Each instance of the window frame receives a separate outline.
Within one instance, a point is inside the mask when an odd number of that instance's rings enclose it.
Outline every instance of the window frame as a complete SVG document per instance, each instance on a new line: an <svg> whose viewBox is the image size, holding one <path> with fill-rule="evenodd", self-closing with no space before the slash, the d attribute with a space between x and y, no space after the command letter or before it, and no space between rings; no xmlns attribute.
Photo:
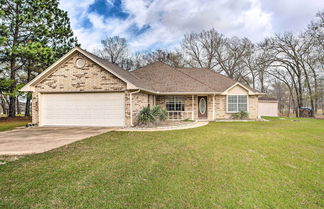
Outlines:
<svg viewBox="0 0 324 209"><path fill-rule="evenodd" d="M185 110L185 96L166 96L165 99L165 106L167 111L180 112L184 112ZM172 99L173 101L173 108L174 110L168 110L168 102L170 105L171 101L170 103L170 98L174 98ZM183 110L176 110L177 109L177 105L180 105L180 109L182 109L181 107L183 106ZM182 98L181 100L178 98Z"/></svg>
<svg viewBox="0 0 324 209"><path fill-rule="evenodd" d="M237 113L239 112L238 107L239 103L238 100L238 96L246 96L247 100L246 105L247 105L247 109L246 112L249 112L249 95L245 94L234 94L232 95L226 95L226 112L229 113ZM237 99L236 106L236 111L229 111L229 96L236 96L236 101Z"/></svg>

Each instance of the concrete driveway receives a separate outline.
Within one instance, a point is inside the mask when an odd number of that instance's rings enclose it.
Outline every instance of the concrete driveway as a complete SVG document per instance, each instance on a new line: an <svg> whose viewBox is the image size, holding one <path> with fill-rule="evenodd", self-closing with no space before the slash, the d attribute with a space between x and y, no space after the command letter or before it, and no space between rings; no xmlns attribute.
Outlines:
<svg viewBox="0 0 324 209"><path fill-rule="evenodd" d="M76 141L107 132L113 130L109 128L85 127L37 127L33 128L29 128L17 129L9 131L0 132L0 155L18 155L40 153L72 143Z"/></svg>

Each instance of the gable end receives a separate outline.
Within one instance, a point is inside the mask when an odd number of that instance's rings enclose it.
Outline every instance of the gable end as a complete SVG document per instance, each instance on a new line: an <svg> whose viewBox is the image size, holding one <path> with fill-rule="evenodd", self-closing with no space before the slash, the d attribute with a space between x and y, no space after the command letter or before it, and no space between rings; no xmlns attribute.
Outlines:
<svg viewBox="0 0 324 209"><path fill-rule="evenodd" d="M62 91L67 92L73 92L96 91L122 91L126 90L126 83L115 76L76 50L67 60L56 66L54 68L51 73L35 84L35 91L46 92L58 92ZM76 62L79 58L85 61L85 65L81 67L76 66Z"/></svg>

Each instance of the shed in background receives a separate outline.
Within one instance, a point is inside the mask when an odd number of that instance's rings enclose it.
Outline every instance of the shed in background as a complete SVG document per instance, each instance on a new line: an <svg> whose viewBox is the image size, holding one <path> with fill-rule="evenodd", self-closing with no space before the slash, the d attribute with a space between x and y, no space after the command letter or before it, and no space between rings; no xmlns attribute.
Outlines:
<svg viewBox="0 0 324 209"><path fill-rule="evenodd" d="M259 116L272 116L277 117L278 115L278 100L274 98L262 97L261 97L257 100L259 101L258 106L258 110Z"/></svg>

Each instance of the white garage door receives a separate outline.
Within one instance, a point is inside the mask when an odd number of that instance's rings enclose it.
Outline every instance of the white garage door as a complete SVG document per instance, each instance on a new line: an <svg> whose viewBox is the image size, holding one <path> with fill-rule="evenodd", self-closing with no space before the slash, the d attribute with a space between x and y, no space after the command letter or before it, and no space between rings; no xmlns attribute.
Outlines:
<svg viewBox="0 0 324 209"><path fill-rule="evenodd" d="M124 103L124 93L67 93L65 94L41 94L40 103L40 125L75 126L124 126L124 110L125 112Z"/></svg>

